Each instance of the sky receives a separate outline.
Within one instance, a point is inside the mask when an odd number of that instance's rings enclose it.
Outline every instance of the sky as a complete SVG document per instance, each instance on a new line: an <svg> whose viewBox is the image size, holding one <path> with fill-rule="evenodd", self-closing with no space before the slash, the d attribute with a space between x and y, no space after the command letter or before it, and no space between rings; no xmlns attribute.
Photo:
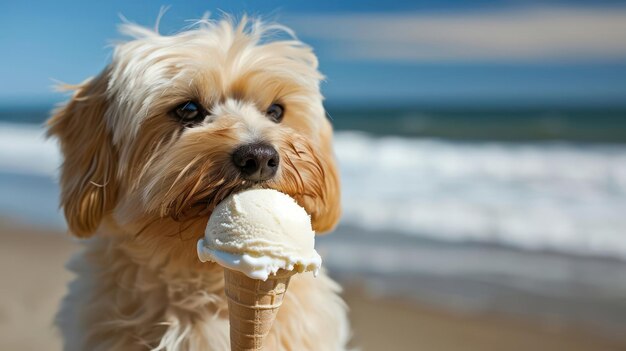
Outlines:
<svg viewBox="0 0 626 351"><path fill-rule="evenodd" d="M161 34L174 33L209 11L215 19L222 11L239 16L245 13L288 25L295 30L299 38L313 47L320 60L320 68L327 78L322 88L330 104L383 105L507 105L626 106L626 1L535 1L531 0L485 1L432 0L420 1L393 0L377 1L358 0L336 1L170 1L161 3L154 1L104 1L94 2L58 0L1 2L0 7L0 45L5 51L0 57L0 105L47 104L65 99L63 95L52 90L55 81L75 83L98 73L111 58L111 41L122 38L116 31L121 15L133 22L153 28L162 5L169 7L159 24Z"/></svg>

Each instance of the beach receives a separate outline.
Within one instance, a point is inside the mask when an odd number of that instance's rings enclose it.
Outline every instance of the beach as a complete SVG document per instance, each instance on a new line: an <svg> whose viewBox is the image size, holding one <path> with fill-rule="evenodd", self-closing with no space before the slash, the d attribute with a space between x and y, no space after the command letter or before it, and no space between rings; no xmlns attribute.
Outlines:
<svg viewBox="0 0 626 351"><path fill-rule="evenodd" d="M136 233L143 247L162 239L143 234L154 225L186 227L179 220L198 209L207 216L227 195L250 188L272 188L286 193L305 208L316 231L314 246L322 259L322 269L341 286L354 333L346 350L510 351L597 351L626 349L626 2L612 1L354 1L224 1L219 4L173 0L165 6L130 1L60 2L13 2L0 10L0 21L6 28L0 40L8 50L0 59L5 71L0 95L0 351L64 349L54 319L73 276L64 266L83 245L68 232L68 220L75 232ZM161 338L164 345L180 345L177 334L196 333L185 322L169 337ZM140 320L120 289L121 314L131 321ZM158 292L172 295L168 309L210 297L178 300L179 290ZM253 213L267 221L293 217L282 207L268 214ZM195 252L169 254L164 260L196 259ZM158 265L159 254L148 259Z"/></svg>
<svg viewBox="0 0 626 351"><path fill-rule="evenodd" d="M522 318L490 313L471 313L448 310L413 300L371 294L355 281L344 281L346 288L344 297L349 307L354 337L351 345L362 350L546 350L626 350L626 340L575 327L541 322L532 318ZM5 220L0 222L0 277L4 283L0 287L0 350L61 350L61 340L53 325L53 317L71 276L64 268L65 261L80 247L69 235L57 231L21 226Z"/></svg>

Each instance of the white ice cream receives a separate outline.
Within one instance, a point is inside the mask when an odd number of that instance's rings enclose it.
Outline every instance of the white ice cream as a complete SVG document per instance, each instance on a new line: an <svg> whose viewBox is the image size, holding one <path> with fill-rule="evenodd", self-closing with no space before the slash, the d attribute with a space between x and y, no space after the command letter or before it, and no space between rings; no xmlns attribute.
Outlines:
<svg viewBox="0 0 626 351"><path fill-rule="evenodd" d="M309 215L290 197L272 189L252 189L232 195L220 202L213 212L207 225L204 238L198 241L197 250L199 259L203 262L214 261L225 267L239 271L254 279L266 280L270 274L276 273L280 269L302 271L313 271L316 275L321 265L321 258L314 248L314 233Z"/></svg>

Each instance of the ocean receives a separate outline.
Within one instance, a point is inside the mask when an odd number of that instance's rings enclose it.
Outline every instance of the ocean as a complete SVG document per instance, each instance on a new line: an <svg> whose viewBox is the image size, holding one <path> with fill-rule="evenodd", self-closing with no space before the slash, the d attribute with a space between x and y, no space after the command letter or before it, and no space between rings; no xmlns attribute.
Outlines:
<svg viewBox="0 0 626 351"><path fill-rule="evenodd" d="M500 312L566 323L580 323L617 335L626 327L626 109L493 108L489 109L463 108L448 109L400 107L393 109L330 107L328 115L336 128L335 146L342 179L343 218L335 233L318 238L318 246L331 273L343 281L357 281L372 293L395 295L465 311ZM46 109L24 110L0 108L0 216L33 224L65 228L58 207L58 188L55 181L60 158L55 142L43 138L42 124L47 114Z"/></svg>

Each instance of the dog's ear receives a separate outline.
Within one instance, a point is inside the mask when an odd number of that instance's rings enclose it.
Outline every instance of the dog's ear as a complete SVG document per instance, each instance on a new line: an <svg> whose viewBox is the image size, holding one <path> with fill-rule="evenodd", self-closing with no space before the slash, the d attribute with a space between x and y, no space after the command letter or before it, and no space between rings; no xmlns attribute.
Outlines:
<svg viewBox="0 0 626 351"><path fill-rule="evenodd" d="M107 106L106 90L108 82L109 71L105 70L98 76L75 86L68 86L63 88L75 90L71 100L54 111L53 115L48 121L48 135L57 137L64 157L60 176L61 202L70 231L75 235L81 237L88 237L96 231L105 213L111 210L116 200L116 186L115 181L116 157L105 117Z"/></svg>
<svg viewBox="0 0 626 351"><path fill-rule="evenodd" d="M324 202L320 212L312 214L312 223L314 230L318 233L323 233L332 230L338 222L341 214L341 199L339 175L333 149L332 141L333 131L330 122L324 117L323 127L320 130L320 136L321 146L320 151L322 154L320 158L324 172L325 191Z"/></svg>

